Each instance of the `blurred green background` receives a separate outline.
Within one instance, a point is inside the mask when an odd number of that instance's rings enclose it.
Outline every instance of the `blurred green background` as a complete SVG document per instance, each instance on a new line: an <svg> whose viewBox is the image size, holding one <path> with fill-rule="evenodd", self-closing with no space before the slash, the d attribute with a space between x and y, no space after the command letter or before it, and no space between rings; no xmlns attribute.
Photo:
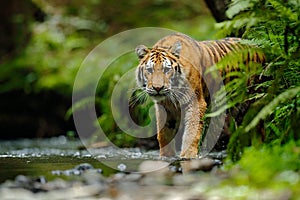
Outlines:
<svg viewBox="0 0 300 200"><path fill-rule="evenodd" d="M64 134L74 134L75 130L70 112L73 82L80 64L92 49L106 38L125 30L141 27L163 27L186 33L197 39L204 39L213 38L215 33L214 26L214 20L203 1L184 0L180 1L170 0L143 1L131 0L127 1L77 0L14 0L10 1L1 1L0 12L1 25L0 30L0 58L1 71L0 76L0 122L1 138L32 137L46 137ZM106 76L107 84L99 85L97 91L100 102L96 106L102 121L108 126L106 122L112 122L106 107L111 104L108 98L112 90L106 88L110 81L110 76ZM137 60L132 64L132 60L122 60L127 63L127 68L135 67ZM118 132L117 128L113 128L112 124L106 131ZM113 74L121 74L122 68L114 69Z"/></svg>

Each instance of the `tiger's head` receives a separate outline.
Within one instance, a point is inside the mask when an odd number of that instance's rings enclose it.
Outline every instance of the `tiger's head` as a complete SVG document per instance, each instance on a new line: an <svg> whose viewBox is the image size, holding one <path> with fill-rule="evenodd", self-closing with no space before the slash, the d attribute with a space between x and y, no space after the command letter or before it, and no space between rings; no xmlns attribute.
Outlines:
<svg viewBox="0 0 300 200"><path fill-rule="evenodd" d="M182 48L181 42L176 41L173 46L169 47L160 47L148 48L143 45L139 45L135 50L136 53L140 61L136 71L136 78L139 89L140 88L155 99L159 99L163 97L169 97L173 95L175 89L179 87L180 82L182 74L181 70L180 59L180 52Z"/></svg>

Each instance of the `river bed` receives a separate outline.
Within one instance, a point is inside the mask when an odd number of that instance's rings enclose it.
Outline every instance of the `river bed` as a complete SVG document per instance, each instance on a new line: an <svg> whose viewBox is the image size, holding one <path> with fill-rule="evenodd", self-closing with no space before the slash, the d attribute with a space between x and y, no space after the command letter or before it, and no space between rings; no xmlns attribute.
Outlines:
<svg viewBox="0 0 300 200"><path fill-rule="evenodd" d="M0 141L0 200L17 199L100 199L104 200L113 199L131 200L146 199L176 200L207 199L290 199L292 195L290 190L277 190L259 189L241 185L226 184L233 172L222 170L222 161L226 156L226 152L214 152L203 158L188 160L184 160L177 158L160 158L158 150L148 151L137 148L119 149L108 146L90 151L83 149L81 141L75 139L69 140L63 136L55 138L45 139L6 141Z"/></svg>

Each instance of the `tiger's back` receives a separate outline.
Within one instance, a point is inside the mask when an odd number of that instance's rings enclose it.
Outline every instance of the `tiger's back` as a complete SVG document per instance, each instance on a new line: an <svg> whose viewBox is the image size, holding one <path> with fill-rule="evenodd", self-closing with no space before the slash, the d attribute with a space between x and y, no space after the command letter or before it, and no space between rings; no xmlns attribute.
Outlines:
<svg viewBox="0 0 300 200"><path fill-rule="evenodd" d="M198 41L186 35L180 33L176 33L165 37L158 41L152 48L162 47L166 49L170 48L174 43L178 41L182 44L182 48L180 54L180 56L190 61L193 66L198 66L202 73L209 67L217 63L224 57L230 53L244 49L250 48L250 45L241 44L242 38L226 38L218 40L214 40ZM256 53L252 58L248 57L243 59L252 60L260 63L264 62L264 58Z"/></svg>

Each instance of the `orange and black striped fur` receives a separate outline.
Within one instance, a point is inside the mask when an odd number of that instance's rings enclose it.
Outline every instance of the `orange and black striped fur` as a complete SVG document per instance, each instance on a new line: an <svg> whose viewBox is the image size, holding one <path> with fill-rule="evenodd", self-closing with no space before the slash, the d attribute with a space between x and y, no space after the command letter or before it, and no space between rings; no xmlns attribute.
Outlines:
<svg viewBox="0 0 300 200"><path fill-rule="evenodd" d="M229 38L213 41L204 41L200 42L193 39L186 35L177 33L165 37L160 40L151 48L141 45L136 48L136 53L139 59L139 64L136 71L136 77L138 88L142 89L143 93L152 97L155 104L157 129L157 137L160 147L160 156L174 156L176 152L174 138L177 133L182 133L180 157L191 158L197 157L198 153L198 146L203 126L203 117L207 107L207 103L208 87L212 92L220 80L216 80L212 77L204 75L206 70L217 63L226 55L231 52L247 48L239 43L240 39L236 38ZM250 59L259 62L263 62L263 57L255 54L250 58L245 58L245 62Z"/></svg>

